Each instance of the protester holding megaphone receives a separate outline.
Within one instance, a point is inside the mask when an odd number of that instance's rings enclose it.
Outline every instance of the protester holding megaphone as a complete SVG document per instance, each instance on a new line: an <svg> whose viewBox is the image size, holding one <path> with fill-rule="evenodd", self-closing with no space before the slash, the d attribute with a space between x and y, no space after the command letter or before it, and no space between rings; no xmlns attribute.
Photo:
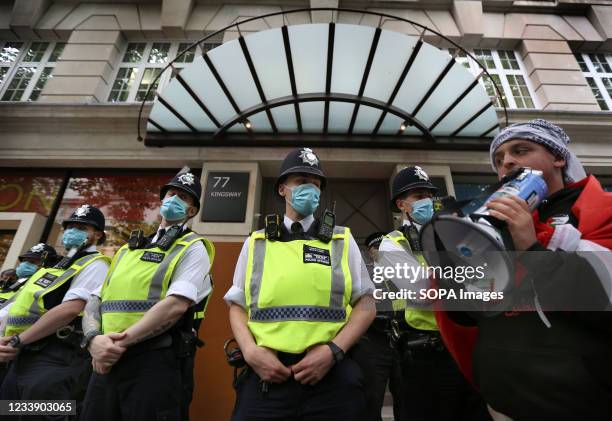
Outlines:
<svg viewBox="0 0 612 421"><path fill-rule="evenodd" d="M612 366L609 356L612 349L612 313L600 311L609 307L609 302L612 237L612 194L604 192L598 180L593 175L587 176L578 159L568 148L569 138L562 128L544 120L535 120L506 127L496 136L489 148L492 164L500 179L517 168L528 167L541 172L549 193L533 213L524 199L514 195L498 197L486 203L490 215L506 224L517 254L515 258L517 267L514 283L530 293L534 307L525 311L513 311L473 320L466 316L449 318L450 313L439 313L437 320L446 343L467 376L473 380L493 410L494 417L502 414L515 420L597 420L612 419L612 391L609 378ZM467 324L471 321L479 330L468 331L457 323ZM549 311L563 309L574 311Z"/></svg>

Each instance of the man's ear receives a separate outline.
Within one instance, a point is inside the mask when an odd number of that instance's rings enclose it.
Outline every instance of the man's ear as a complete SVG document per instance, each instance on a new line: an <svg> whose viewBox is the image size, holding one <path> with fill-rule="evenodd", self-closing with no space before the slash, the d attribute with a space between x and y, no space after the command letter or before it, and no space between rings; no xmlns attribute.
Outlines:
<svg viewBox="0 0 612 421"><path fill-rule="evenodd" d="M187 212L189 219L195 217L198 211L197 207L195 206L190 206Z"/></svg>
<svg viewBox="0 0 612 421"><path fill-rule="evenodd" d="M401 205L403 201L404 200L399 198L397 199L396 200L396 206L403 214L404 212L404 211L401 206Z"/></svg>
<svg viewBox="0 0 612 421"><path fill-rule="evenodd" d="M286 193L286 185L284 184L279 184L278 190L278 194L282 197L285 197Z"/></svg>
<svg viewBox="0 0 612 421"><path fill-rule="evenodd" d="M560 157L556 156L554 158L553 165L554 167L559 168L564 168L566 165L566 160Z"/></svg>

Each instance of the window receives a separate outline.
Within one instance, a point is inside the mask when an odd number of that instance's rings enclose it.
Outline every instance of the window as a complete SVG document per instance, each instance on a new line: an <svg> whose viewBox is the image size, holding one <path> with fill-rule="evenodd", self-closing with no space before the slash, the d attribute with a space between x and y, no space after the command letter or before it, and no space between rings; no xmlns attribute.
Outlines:
<svg viewBox="0 0 612 421"><path fill-rule="evenodd" d="M493 81L500 88L502 96L502 100L507 108L515 108L532 109L536 107L533 97L532 89L523 69L521 61L514 51L506 50L474 49L473 54L479 62L483 64L491 76L490 78L485 74L481 77L481 82L497 108L503 106L498 96ZM456 61L476 75L480 74L481 70L480 66L462 52L458 52ZM452 54L455 50L452 49L448 51Z"/></svg>
<svg viewBox="0 0 612 421"><path fill-rule="evenodd" d="M601 110L607 111L612 109L612 55L574 53L574 55Z"/></svg>
<svg viewBox="0 0 612 421"><path fill-rule="evenodd" d="M152 102L156 92L161 86L165 86L180 70L193 61L195 57L221 44L217 42L204 43L190 49L175 62L171 72L167 72L157 79L164 67L172 60L191 45L191 42L154 42L150 43L138 42L128 43L124 53L108 97L108 102L139 102L145 99ZM147 97L147 89L151 89Z"/></svg>
<svg viewBox="0 0 612 421"><path fill-rule="evenodd" d="M497 176L492 173L477 174L453 173L452 178L454 186L455 194L457 200L462 201L475 198L487 190L492 185L496 184L498 181Z"/></svg>
<svg viewBox="0 0 612 421"><path fill-rule="evenodd" d="M55 65L65 46L65 43L33 42L26 44L22 42L0 42L0 100L5 101L37 101L44 87L52 75Z"/></svg>

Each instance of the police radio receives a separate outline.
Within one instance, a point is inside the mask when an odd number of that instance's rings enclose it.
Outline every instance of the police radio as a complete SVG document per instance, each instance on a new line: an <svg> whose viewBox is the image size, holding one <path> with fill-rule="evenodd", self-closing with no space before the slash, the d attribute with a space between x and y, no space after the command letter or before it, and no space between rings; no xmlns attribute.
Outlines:
<svg viewBox="0 0 612 421"><path fill-rule="evenodd" d="M281 238L280 221L280 216L277 214L270 214L265 217L265 235L266 239L271 240L278 240Z"/></svg>
<svg viewBox="0 0 612 421"><path fill-rule="evenodd" d="M27 277L23 277L25 278L21 278L16 281L7 288L6 289L11 292L14 292L18 290L26 283L29 278Z"/></svg>
<svg viewBox="0 0 612 421"><path fill-rule="evenodd" d="M412 223L408 225L404 225L398 228L399 231L403 233L410 246L411 250L414 252L421 251L423 250L421 244L419 233L417 229Z"/></svg>
<svg viewBox="0 0 612 421"><path fill-rule="evenodd" d="M142 230L135 230L131 231L130 236L128 240L128 246L130 250L133 250L144 247L145 242L144 231Z"/></svg>
<svg viewBox="0 0 612 421"><path fill-rule="evenodd" d="M72 264L75 259L75 256L79 254L83 250L87 247L87 242L84 243L77 247L73 247L68 251L66 256L61 259L54 267L58 269L68 269Z"/></svg>
<svg viewBox="0 0 612 421"><path fill-rule="evenodd" d="M156 241L156 246L162 250L167 251L174 243L183 231L182 226L177 225L173 225L173 226L166 230L165 234L161 238Z"/></svg>
<svg viewBox="0 0 612 421"><path fill-rule="evenodd" d="M316 237L327 244L331 241L333 235L335 224L335 207L336 203L334 200L332 207L332 211L325 209L320 219L320 220Z"/></svg>

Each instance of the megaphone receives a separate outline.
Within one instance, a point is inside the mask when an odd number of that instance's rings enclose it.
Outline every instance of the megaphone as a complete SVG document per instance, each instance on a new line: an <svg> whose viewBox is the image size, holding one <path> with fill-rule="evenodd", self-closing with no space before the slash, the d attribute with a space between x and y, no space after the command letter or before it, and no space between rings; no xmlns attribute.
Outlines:
<svg viewBox="0 0 612 421"><path fill-rule="evenodd" d="M431 221L424 225L420 233L420 239L424 257L430 266L444 266L481 268L482 277L467 279L462 284L449 280L441 284L445 287L458 288L473 292L508 292L514 286L514 264L512 239L505 223L491 216L488 211L487 203L495 198L510 195L515 195L526 200L530 210L534 210L546 196L548 191L541 172L527 168L520 168L503 178L500 182L490 188L458 210L455 215L444 214L434 216Z"/></svg>

